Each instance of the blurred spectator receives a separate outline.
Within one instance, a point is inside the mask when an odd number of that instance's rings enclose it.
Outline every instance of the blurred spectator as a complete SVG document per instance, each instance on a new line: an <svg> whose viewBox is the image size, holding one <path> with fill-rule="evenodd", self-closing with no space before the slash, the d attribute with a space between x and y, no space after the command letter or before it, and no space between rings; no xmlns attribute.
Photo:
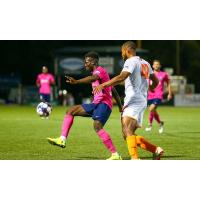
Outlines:
<svg viewBox="0 0 200 200"><path fill-rule="evenodd" d="M71 106L75 105L75 103L74 98L72 94L67 92L67 90L60 90L59 93L59 98L58 96L59 103L60 105L65 106Z"/></svg>
<svg viewBox="0 0 200 200"><path fill-rule="evenodd" d="M49 73L48 72L48 68L47 66L43 66L42 69L42 73L40 73L37 77L36 84L39 89L40 100L47 102L50 102L51 92L51 85L54 85L55 84L55 80L53 75Z"/></svg>

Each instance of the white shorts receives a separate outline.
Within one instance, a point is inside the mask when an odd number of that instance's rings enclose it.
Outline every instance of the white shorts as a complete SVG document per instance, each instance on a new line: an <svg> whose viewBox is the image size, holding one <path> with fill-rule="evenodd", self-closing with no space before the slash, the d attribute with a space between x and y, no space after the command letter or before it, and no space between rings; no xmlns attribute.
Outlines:
<svg viewBox="0 0 200 200"><path fill-rule="evenodd" d="M122 117L129 117L135 119L137 121L137 125L138 127L142 127L143 117L145 110L147 107L146 103L145 105L140 105L130 104L129 106L125 108L122 114Z"/></svg>

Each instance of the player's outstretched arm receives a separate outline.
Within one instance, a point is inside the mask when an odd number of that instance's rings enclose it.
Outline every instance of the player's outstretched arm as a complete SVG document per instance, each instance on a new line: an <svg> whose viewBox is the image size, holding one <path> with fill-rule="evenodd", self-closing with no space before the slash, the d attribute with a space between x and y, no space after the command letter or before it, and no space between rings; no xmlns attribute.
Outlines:
<svg viewBox="0 0 200 200"><path fill-rule="evenodd" d="M72 84L80 84L85 83L85 84L93 82L99 79L99 76L95 75L90 75L92 76L88 76L84 78L77 80L72 77L68 76L65 76L66 80L67 83Z"/></svg>
<svg viewBox="0 0 200 200"><path fill-rule="evenodd" d="M153 83L149 85L149 89L152 91L156 88L159 82L158 78L156 77L154 73L149 75L151 76L149 77L152 82Z"/></svg>
<svg viewBox="0 0 200 200"><path fill-rule="evenodd" d="M113 86L117 85L126 79L130 74L130 72L123 71L117 76L116 76L110 80L96 87L93 91L94 94L96 94L100 92L106 87Z"/></svg>
<svg viewBox="0 0 200 200"><path fill-rule="evenodd" d="M119 110L119 112L122 112L122 105L120 97L116 89L115 89L113 86L112 91L113 96L117 103Z"/></svg>

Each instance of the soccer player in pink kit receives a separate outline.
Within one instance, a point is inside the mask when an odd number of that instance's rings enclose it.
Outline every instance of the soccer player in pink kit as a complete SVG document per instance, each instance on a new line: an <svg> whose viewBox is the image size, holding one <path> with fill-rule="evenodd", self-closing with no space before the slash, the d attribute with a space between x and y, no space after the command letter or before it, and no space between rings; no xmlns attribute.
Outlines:
<svg viewBox="0 0 200 200"><path fill-rule="evenodd" d="M48 68L45 66L43 66L42 69L42 73L37 76L36 84L39 88L40 101L41 100L46 102L50 102L51 89L51 85L54 85L55 83L54 76L52 74L48 73Z"/></svg>
<svg viewBox="0 0 200 200"><path fill-rule="evenodd" d="M148 133L149 132L152 130L152 126L153 120L154 119L158 122L159 126L159 133L163 133L164 130L163 125L164 127L164 122L162 121L161 120L157 110L158 105L160 105L163 99L164 87L165 83L167 84L168 94L167 98L169 101L172 97L171 87L169 77L167 73L160 70L161 66L161 64L159 60L154 60L153 63L154 74L155 74L159 81L159 83L158 85L153 91L149 90L148 94L148 98L149 112L150 110L149 117L149 124L147 128L145 129ZM149 81L149 84L151 84L151 81Z"/></svg>
<svg viewBox="0 0 200 200"><path fill-rule="evenodd" d="M64 148L66 145L66 141L75 116L84 116L91 117L94 121L93 125L95 131L98 135L107 149L111 152L111 156L108 160L121 160L121 156L118 153L108 133L103 128L111 113L112 109L112 91L120 110L122 109L121 101L115 89L111 87L108 87L100 93L94 96L93 102L89 104L76 105L72 107L67 111L62 125L61 136L57 138L47 138L50 144L56 145ZM81 79L77 80L71 77L65 77L67 78L66 82L70 84L92 83L92 87L94 88L102 83L106 82L106 81L110 80L109 76L106 70L102 67L98 65L99 57L96 52L90 52L85 55L85 69L91 71L92 75Z"/></svg>

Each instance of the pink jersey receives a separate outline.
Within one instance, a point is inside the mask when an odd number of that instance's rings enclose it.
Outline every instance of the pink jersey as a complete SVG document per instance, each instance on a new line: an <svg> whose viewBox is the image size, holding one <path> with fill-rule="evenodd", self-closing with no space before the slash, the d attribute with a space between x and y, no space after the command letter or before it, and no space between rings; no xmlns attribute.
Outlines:
<svg viewBox="0 0 200 200"><path fill-rule="evenodd" d="M107 104L112 110L112 87L106 87L104 90L99 93L95 95L94 94L94 99L92 103L103 103ZM92 83L92 87L93 89L97 86L101 84L110 80L109 76L107 72L103 67L99 66L93 71L93 75L98 75L100 79L93 82Z"/></svg>
<svg viewBox="0 0 200 200"><path fill-rule="evenodd" d="M168 83L169 79L169 77L167 73L162 71L158 71L160 72L154 73L157 78L158 78L159 82L158 86L154 89L154 92L149 91L148 94L148 100L159 98L157 99L163 99L164 88L164 84L165 82ZM151 84L151 82L148 83Z"/></svg>
<svg viewBox="0 0 200 200"><path fill-rule="evenodd" d="M40 86L39 93L46 94L50 94L51 92L51 85L54 81L54 79L53 75L52 75L49 73L46 74L42 73L37 76L37 81L35 82L40 84Z"/></svg>

